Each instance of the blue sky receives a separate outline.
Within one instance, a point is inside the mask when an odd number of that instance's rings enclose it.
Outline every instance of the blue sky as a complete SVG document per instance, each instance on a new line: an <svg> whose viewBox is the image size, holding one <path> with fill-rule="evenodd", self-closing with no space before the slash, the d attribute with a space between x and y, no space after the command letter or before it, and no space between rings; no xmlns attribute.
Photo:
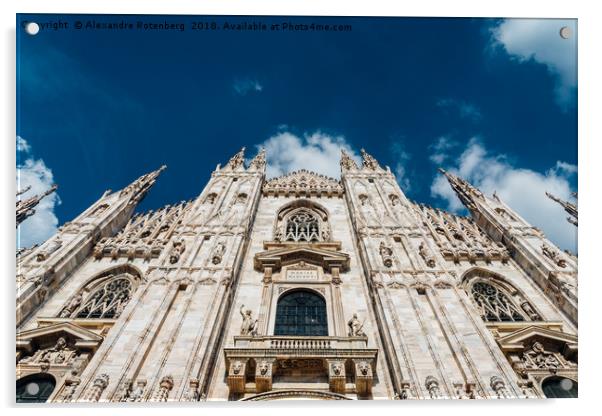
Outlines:
<svg viewBox="0 0 602 416"><path fill-rule="evenodd" d="M117 190L142 174L164 164L169 166L139 209L153 208L198 196L214 168L245 145L250 159L261 145L268 149L268 175L277 175L292 169L307 168L332 176L339 175L338 155L342 147L357 155L362 146L396 173L403 190L411 199L465 214L436 169L438 165L462 175L489 194L494 191L560 246L576 252L576 232L561 209L543 195L546 190L568 199L577 186L577 136L576 21L514 19L340 18L136 16L18 15L18 29L22 21L51 22L59 19L73 27L75 21L185 23L186 31L170 31L43 29L34 37L17 30L17 136L17 165L21 167L21 185L34 184L30 193L56 182L60 190L40 207L40 218L25 221L21 231L22 246L47 238L60 224L75 217L109 188ZM217 22L240 22L350 24L353 30L342 32L285 31L273 32L189 30L193 21ZM572 29L572 37L562 40L558 30L565 25Z"/></svg>

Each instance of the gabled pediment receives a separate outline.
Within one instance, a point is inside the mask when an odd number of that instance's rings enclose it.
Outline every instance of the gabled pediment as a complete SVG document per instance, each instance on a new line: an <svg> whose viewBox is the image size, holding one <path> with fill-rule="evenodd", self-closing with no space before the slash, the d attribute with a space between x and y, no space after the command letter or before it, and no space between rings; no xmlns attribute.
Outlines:
<svg viewBox="0 0 602 416"><path fill-rule="evenodd" d="M52 325L20 332L16 338L16 348L22 350L29 352L41 347L52 344L60 337L63 336L73 340L73 345L79 349L90 350L94 351L99 346L103 339L100 335L81 327L68 322L63 322Z"/></svg>
<svg viewBox="0 0 602 416"><path fill-rule="evenodd" d="M329 273L333 267L337 267L342 272L349 270L349 264L350 258L348 254L324 249L311 244L295 244L271 250L264 251L256 254L254 260L254 268L259 271L264 271L266 267L271 268L273 272L276 272L286 265L293 264L303 261L303 262L321 267Z"/></svg>
<svg viewBox="0 0 602 416"><path fill-rule="evenodd" d="M568 354L572 354L577 352L578 347L577 336L539 326L534 325L516 331L500 338L497 341L503 351L521 351L528 347L535 340L544 340L548 342L559 346L558 350Z"/></svg>

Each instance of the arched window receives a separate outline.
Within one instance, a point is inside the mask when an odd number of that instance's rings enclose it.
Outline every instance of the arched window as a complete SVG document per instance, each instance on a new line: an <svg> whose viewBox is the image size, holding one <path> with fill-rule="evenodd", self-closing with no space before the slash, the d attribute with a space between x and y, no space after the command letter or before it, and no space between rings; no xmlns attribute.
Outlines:
<svg viewBox="0 0 602 416"><path fill-rule="evenodd" d="M16 403L41 403L46 402L54 390L56 383L54 377L48 374L38 373L40 374L34 374L17 380L16 385Z"/></svg>
<svg viewBox="0 0 602 416"><path fill-rule="evenodd" d="M472 298L479 309L483 318L487 321L501 322L512 321L523 321L528 320L521 310L501 288L496 285L490 284L482 281L478 281L472 284L471 291Z"/></svg>
<svg viewBox="0 0 602 416"><path fill-rule="evenodd" d="M308 210L298 210L289 217L286 222L285 235L285 240L297 242L302 241L311 242L320 241L320 224L316 215Z"/></svg>
<svg viewBox="0 0 602 416"><path fill-rule="evenodd" d="M296 290L283 295L278 301L276 312L276 322L274 334L279 335L310 336L328 336L326 305L325 301L323 297L311 291L303 290Z"/></svg>
<svg viewBox="0 0 602 416"><path fill-rule="evenodd" d="M567 378L561 377L552 377L545 380L542 385L542 389L544 393L547 398L578 398L578 386L577 382Z"/></svg>
<svg viewBox="0 0 602 416"><path fill-rule="evenodd" d="M125 308L125 307L130 300L137 285L137 281L133 275L126 272L116 273L113 271L108 273L93 280L89 283L78 293L72 298L68 302L61 312L60 317L66 318L95 319L117 319Z"/></svg>

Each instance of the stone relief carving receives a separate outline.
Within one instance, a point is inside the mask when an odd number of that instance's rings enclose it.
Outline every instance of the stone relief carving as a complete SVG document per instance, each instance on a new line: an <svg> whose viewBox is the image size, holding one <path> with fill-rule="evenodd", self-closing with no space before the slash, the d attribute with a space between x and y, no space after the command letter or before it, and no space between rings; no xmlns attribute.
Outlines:
<svg viewBox="0 0 602 416"><path fill-rule="evenodd" d="M109 384L109 376L103 373L96 377L90 387L86 393L83 398L85 401L98 402L103 392Z"/></svg>
<svg viewBox="0 0 602 416"><path fill-rule="evenodd" d="M493 390L496 394L498 398L509 398L510 396L505 384L505 382L498 376L493 376L490 380L490 385Z"/></svg>
<svg viewBox="0 0 602 416"><path fill-rule="evenodd" d="M159 387L156 392L154 397L154 401L162 402L166 402L170 392L174 385L173 377L170 375L166 375L161 379L159 383Z"/></svg>
<svg viewBox="0 0 602 416"><path fill-rule="evenodd" d="M257 325L258 319L253 319L252 315L252 311L250 309L244 310L244 305L241 305L240 312L242 318L242 322L241 326L240 335L248 335L253 336L257 335Z"/></svg>
<svg viewBox="0 0 602 416"><path fill-rule="evenodd" d="M365 321L364 319L364 322L360 322L358 318L357 313L354 313L352 317L348 322L347 325L349 329L347 334L351 337L362 336L366 336L365 332L364 334L363 328Z"/></svg>
<svg viewBox="0 0 602 416"><path fill-rule="evenodd" d="M55 344L50 347L36 351L32 356L25 357L18 362L21 364L39 364L47 369L51 365L71 365L77 357L78 355L77 351L73 348L69 347L65 337L59 337Z"/></svg>
<svg viewBox="0 0 602 416"><path fill-rule="evenodd" d="M382 261L383 265L388 268L391 268L393 264L393 252L392 248L387 245L382 240L379 246L379 251Z"/></svg>
<svg viewBox="0 0 602 416"><path fill-rule="evenodd" d="M128 402L141 402L143 398L146 388L147 381L144 379L139 379L141 380L137 380L136 384L131 393L127 399Z"/></svg>
<svg viewBox="0 0 602 416"><path fill-rule="evenodd" d="M200 397L199 392L199 380L195 378L193 378L189 380L189 385L183 396L183 400L191 402L192 401L199 401Z"/></svg>
<svg viewBox="0 0 602 416"><path fill-rule="evenodd" d="M532 369L546 369L555 374L559 369L568 368L575 368L576 364L565 359L560 353L547 351L544 348L543 344L539 342L534 342L529 349L524 352L521 357L522 363L522 367L527 370Z"/></svg>
<svg viewBox="0 0 602 416"><path fill-rule="evenodd" d="M72 314L81 304L83 297L81 293L78 293L71 299L65 308L61 311L60 316L62 318L66 318L71 316Z"/></svg>

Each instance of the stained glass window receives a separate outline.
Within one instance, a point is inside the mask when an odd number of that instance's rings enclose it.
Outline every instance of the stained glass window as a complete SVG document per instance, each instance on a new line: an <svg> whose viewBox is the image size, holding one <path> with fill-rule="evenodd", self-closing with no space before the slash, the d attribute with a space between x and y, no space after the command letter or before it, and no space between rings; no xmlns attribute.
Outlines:
<svg viewBox="0 0 602 416"><path fill-rule="evenodd" d="M476 305L480 310L482 317L487 321L499 321L503 322L510 321L523 321L527 320L520 310L508 296L496 286L480 281L473 284L471 290L474 301Z"/></svg>
<svg viewBox="0 0 602 416"><path fill-rule="evenodd" d="M101 318L112 319L117 318L130 300L132 291L132 283L128 278L122 277L118 277L109 280L88 295L83 301L82 305L74 315L78 318Z"/></svg>
<svg viewBox="0 0 602 416"><path fill-rule="evenodd" d="M323 298L319 295L309 291L303 290L298 290L286 294L279 299L276 312L276 324L274 334L279 335L314 336L328 336L327 322L326 304Z"/></svg>

